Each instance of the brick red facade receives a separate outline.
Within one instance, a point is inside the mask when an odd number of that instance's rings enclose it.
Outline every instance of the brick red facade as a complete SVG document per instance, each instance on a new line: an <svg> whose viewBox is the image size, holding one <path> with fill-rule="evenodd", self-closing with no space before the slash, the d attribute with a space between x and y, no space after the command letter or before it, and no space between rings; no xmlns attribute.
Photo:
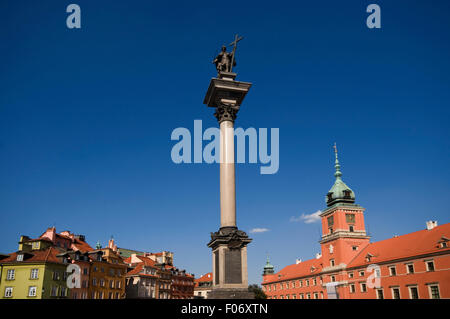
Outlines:
<svg viewBox="0 0 450 319"><path fill-rule="evenodd" d="M328 208L320 214L322 226L321 251L317 258L284 267L277 273L264 272L262 284L264 292L271 299L323 299L327 298L366 299L407 299L450 298L450 223L438 226L436 222L427 222L426 229L380 241L371 243L370 238L366 233L364 222L364 207L354 204L355 198L354 193L341 179L342 175L336 152L336 182L327 195Z"/></svg>

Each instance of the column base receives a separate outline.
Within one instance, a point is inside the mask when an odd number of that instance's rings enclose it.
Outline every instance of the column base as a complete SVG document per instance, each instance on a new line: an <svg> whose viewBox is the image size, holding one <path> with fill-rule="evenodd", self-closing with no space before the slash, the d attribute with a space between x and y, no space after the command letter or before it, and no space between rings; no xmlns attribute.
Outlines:
<svg viewBox="0 0 450 319"><path fill-rule="evenodd" d="M235 298L244 298L243 292L248 291L247 256L247 244L252 241L245 232L241 231L236 227L221 227L219 231L211 234L211 240L207 245L212 249L213 279L213 290L217 290L217 296L225 295L229 297L216 297L222 299L230 298L231 295L236 294L241 297Z"/></svg>
<svg viewBox="0 0 450 319"><path fill-rule="evenodd" d="M249 291L247 290L249 289L241 288L216 288L209 292L208 293L207 298L210 299L255 299L254 293Z"/></svg>

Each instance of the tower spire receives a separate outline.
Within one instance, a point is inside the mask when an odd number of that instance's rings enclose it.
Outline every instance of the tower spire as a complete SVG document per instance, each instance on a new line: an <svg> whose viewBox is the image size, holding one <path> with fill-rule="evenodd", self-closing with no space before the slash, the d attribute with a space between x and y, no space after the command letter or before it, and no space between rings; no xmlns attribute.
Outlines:
<svg viewBox="0 0 450 319"><path fill-rule="evenodd" d="M354 203L355 199L355 195L353 191L345 184L341 178L342 174L340 168L340 164L338 158L338 153L336 144L335 142L333 146L335 154L335 171L334 175L336 179L334 185L329 191L326 196L326 202L328 207L336 203L341 202L350 203Z"/></svg>
<svg viewBox="0 0 450 319"><path fill-rule="evenodd" d="M272 274L274 273L274 267L270 262L269 258L269 254L267 252L267 258L266 265L264 267L263 275Z"/></svg>
<svg viewBox="0 0 450 319"><path fill-rule="evenodd" d="M342 174L340 170L340 166L338 158L338 153L336 143L335 141L333 148L334 148L335 156L335 167L336 171L334 175L338 181L338 178L340 181Z"/></svg>

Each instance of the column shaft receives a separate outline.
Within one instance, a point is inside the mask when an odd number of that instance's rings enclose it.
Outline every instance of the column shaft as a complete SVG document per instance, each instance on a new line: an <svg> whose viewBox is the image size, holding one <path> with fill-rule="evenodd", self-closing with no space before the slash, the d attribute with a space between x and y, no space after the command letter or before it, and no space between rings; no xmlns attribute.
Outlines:
<svg viewBox="0 0 450 319"><path fill-rule="evenodd" d="M234 123L228 120L220 122L220 195L221 217L221 227L236 227L236 206L235 183L235 165L234 160L235 156L234 151Z"/></svg>

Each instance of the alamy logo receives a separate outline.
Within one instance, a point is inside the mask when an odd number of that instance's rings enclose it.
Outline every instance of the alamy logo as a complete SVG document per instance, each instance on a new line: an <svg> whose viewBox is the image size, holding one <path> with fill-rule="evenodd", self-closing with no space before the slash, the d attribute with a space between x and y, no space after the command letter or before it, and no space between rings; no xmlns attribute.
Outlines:
<svg viewBox="0 0 450 319"><path fill-rule="evenodd" d="M179 141L172 147L171 154L172 161L177 164L184 163L234 163L234 157L221 159L220 152L220 129L216 127L211 127L203 131L201 120L194 120L194 125L193 144L192 141L192 135L189 129L180 127L173 130L171 136L171 141ZM236 140L236 163L246 163L246 142L248 139L248 163L258 163L258 159L261 164L268 164L265 166L260 166L260 174L274 174L278 172L279 166L279 128L270 128L270 155L268 147L268 129L264 128L256 129L252 127L245 129L239 128L227 128L223 129L223 135L233 136ZM203 147L203 141L208 141L210 142Z"/></svg>
<svg viewBox="0 0 450 319"><path fill-rule="evenodd" d="M71 289L74 288L80 288L81 286L80 282L81 280L81 271L80 267L76 264L71 264L67 266L66 272L70 274L67 278L66 283L67 287Z"/></svg>
<svg viewBox="0 0 450 319"><path fill-rule="evenodd" d="M376 289L381 287L381 269L379 265L375 264L370 264L365 270L369 273L373 272L367 279L366 281L367 287L372 289L374 288Z"/></svg>

